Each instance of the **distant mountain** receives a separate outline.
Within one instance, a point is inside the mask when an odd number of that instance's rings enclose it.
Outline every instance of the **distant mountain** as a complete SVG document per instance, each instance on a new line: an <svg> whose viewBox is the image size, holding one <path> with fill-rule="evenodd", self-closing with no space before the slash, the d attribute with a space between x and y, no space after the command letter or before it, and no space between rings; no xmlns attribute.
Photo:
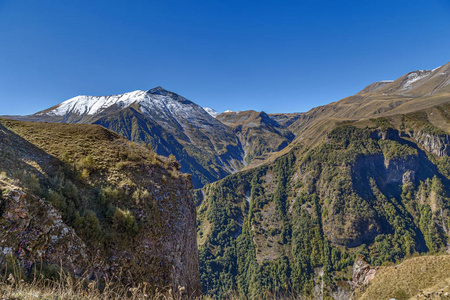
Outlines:
<svg viewBox="0 0 450 300"><path fill-rule="evenodd" d="M303 113L273 113L268 116L273 120L277 122L279 124L285 127L287 127L289 126L299 118Z"/></svg>
<svg viewBox="0 0 450 300"><path fill-rule="evenodd" d="M448 63L432 70L422 70L410 72L395 80L387 80L373 83L354 95L332 103L314 108L306 113L301 115L296 121L287 127L296 135L296 139L308 139L312 143L319 140L337 123L346 120L355 120L375 118L383 116L387 116L408 113L428 108L448 102L450 95L450 63ZM446 126L445 122L441 125Z"/></svg>
<svg viewBox="0 0 450 300"><path fill-rule="evenodd" d="M366 95L370 93L380 95L402 95L408 97L419 97L442 93L450 93L450 79L449 75L450 67L450 63L431 70L419 70L408 73L396 80L387 80L373 83L362 90L356 95Z"/></svg>
<svg viewBox="0 0 450 300"><path fill-rule="evenodd" d="M263 162L265 157L284 148L295 138L294 134L285 127L279 124L275 119L283 120L280 115L276 115L276 117L272 117L265 113L248 110L250 111L229 112L225 112L217 116L216 119L231 127L239 138L241 144L244 150L244 161L248 164L254 160L254 166L259 162Z"/></svg>
<svg viewBox="0 0 450 300"><path fill-rule="evenodd" d="M213 117L201 107L181 96L159 87L146 91L136 91L119 95L105 96L78 96L33 115L13 118L20 120L44 122L79 123L99 124L118 133L132 141L148 144L159 154L166 156L173 154L181 162L182 171L191 174L195 186L200 187L206 183L215 181L241 169L244 165L244 155L239 140L231 129Z"/></svg>

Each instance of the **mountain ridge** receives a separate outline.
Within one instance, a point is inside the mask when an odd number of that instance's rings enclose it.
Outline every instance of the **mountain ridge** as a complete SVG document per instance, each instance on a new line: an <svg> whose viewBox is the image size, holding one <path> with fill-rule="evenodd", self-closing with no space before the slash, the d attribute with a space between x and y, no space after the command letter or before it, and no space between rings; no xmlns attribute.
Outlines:
<svg viewBox="0 0 450 300"><path fill-rule="evenodd" d="M146 91L136 91L123 94L108 96L77 96L50 108L29 116L11 117L18 120L45 122L99 124L106 128L110 128L135 142L148 144L160 154L166 156L173 154L181 163L183 172L187 172L193 175L194 186L199 187L208 182L214 181L238 170L244 165L238 139L228 127L214 118L201 107L193 102L175 93L166 90L161 87L157 87ZM123 120L124 116L132 117L130 120Z"/></svg>
<svg viewBox="0 0 450 300"><path fill-rule="evenodd" d="M110 129L135 142L149 144L158 154L167 156L173 154L181 164L182 171L192 174L194 185L200 187L207 183L217 180L242 169L258 155L261 162L266 152L278 151L280 146L259 150L247 157L245 148L233 128L216 119L218 113L208 108L203 108L191 101L173 92L168 91L159 86L147 91L139 90L123 94L107 96L77 96L50 108L29 116L8 117L14 119L28 121L70 123L98 124ZM288 132L282 125L266 117L266 124L270 123L271 128ZM256 144L267 141L267 137L260 130ZM286 146L293 138L291 134L282 147Z"/></svg>

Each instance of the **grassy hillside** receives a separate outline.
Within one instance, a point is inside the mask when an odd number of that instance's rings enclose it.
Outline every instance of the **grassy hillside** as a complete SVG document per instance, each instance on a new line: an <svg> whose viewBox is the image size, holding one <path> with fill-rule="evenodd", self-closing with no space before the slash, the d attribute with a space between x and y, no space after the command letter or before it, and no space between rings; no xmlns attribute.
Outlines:
<svg viewBox="0 0 450 300"><path fill-rule="evenodd" d="M186 287L186 292L193 293L199 288L195 235L195 215L190 176L179 172L180 167L173 157L167 158L159 156L152 150L132 142L100 126L47 123L32 123L0 119L0 151L2 158L0 162L0 188L2 192L0 199L0 238L2 242L0 260L2 267L9 252L18 259L26 278L40 262L50 270L61 263L64 269L79 276L85 274L91 279L109 277L124 283L150 282L151 288L164 287L174 284Z"/></svg>
<svg viewBox="0 0 450 300"><path fill-rule="evenodd" d="M440 255L438 256L426 256L407 259L398 265L386 267L381 267L377 270L377 274L366 289L355 293L355 299L367 300L372 299L387 299L394 298L399 300L416 299L448 299L450 296L444 296L450 294L450 256L446 255Z"/></svg>
<svg viewBox="0 0 450 300"><path fill-rule="evenodd" d="M450 62L440 68L433 71L427 71L428 76L407 85L408 77L420 71L411 72L392 82L378 82L370 85L357 94L329 104L324 106L317 107L302 115L293 123L288 127L296 136L297 140L308 140L308 144L319 142L322 137L338 123L343 121L350 120L356 121L363 119L367 119L406 114L417 111L421 111L437 106L448 105L448 100L450 97ZM447 126L445 122L436 121L441 124Z"/></svg>

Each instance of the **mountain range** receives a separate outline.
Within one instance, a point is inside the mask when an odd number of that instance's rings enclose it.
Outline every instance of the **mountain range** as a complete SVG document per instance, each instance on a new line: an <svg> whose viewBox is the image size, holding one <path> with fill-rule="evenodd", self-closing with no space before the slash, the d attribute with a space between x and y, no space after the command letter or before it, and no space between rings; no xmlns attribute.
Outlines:
<svg viewBox="0 0 450 300"><path fill-rule="evenodd" d="M8 117L23 121L98 124L114 131L132 141L149 145L160 155L168 156L172 153L181 164L181 171L192 174L192 179L195 187L200 187L207 183L213 182L242 169L254 159L271 152L278 151L289 143L294 137L284 126L264 113L264 118L257 120L252 112L239 112L239 120L230 118L234 113L230 112L216 119L219 114L210 108L203 108L181 96L159 87L146 91L136 91L119 95L105 96L78 96L45 110L29 116L20 116ZM243 118L255 119L253 122L242 123ZM276 136L279 141L271 141ZM227 122L220 122L226 118ZM251 133L245 128L250 128Z"/></svg>
<svg viewBox="0 0 450 300"><path fill-rule="evenodd" d="M183 219L170 205L188 200L180 209L188 215L188 223L192 223L192 199L197 208L197 236L200 276L204 294L216 298L272 299L302 296L317 299L349 299L354 296L369 300L381 287L364 290L372 276L359 282L359 271L374 274L376 268L401 262L406 258L450 252L450 63L432 70L412 71L397 79L373 83L354 95L303 113L270 114L254 111L224 112L220 114L209 108L203 108L181 96L160 87L113 96L79 96L30 116L9 116L10 119L39 122L1 121L3 131L9 134L5 142L11 163L2 166L13 183L21 180L32 186L34 181L14 173L14 163L25 162L34 167L34 175L52 173L34 166L47 155L54 156L62 166L72 166L79 174L74 184L80 189L88 189L82 184L87 180L101 196L106 182L125 193L109 202L118 213L127 211L142 224L136 234L130 226L132 242L145 237L144 231L154 225L140 222L141 211L151 214L151 207L141 207L135 192L133 172L148 163L156 170L152 178L137 176L155 193L150 199L162 202L173 218ZM101 204L104 200L93 191L80 203L61 186L57 194L68 199L85 220L96 213L104 230L113 232L112 238L100 241L106 255L108 242L119 243L126 235L114 225L115 220ZM113 162L96 161L93 169L87 156L94 153L98 131L103 149L115 148L110 152ZM11 139L25 139L41 155L30 161L21 149L15 158ZM389 286L390 296L405 299L418 295L419 283L413 291ZM76 151L70 149L69 132L77 131L75 126L88 126L86 137L76 136ZM76 222L76 216L68 215L67 222L81 237L89 241L89 234ZM39 196L44 198L59 186L57 179L52 179ZM374 283L396 281L393 277L386 278L393 270L388 268ZM190 173L196 190L190 189L186 180L178 171L179 166L183 172ZM195 267L197 261L191 257L182 273ZM177 274L166 272L166 279L170 277L184 283ZM64 212L58 197L51 205ZM169 158L152 159L154 151ZM182 239L187 250L196 243ZM126 238L118 256L126 254ZM124 142L120 135L141 145ZM157 237L164 241L164 234L157 230ZM166 224L168 228L179 235L180 231ZM400 275L404 281L410 267ZM61 145L59 151L52 150L55 144ZM177 188L183 191L183 197L176 193ZM82 124L46 124L41 122ZM437 282L446 282L443 274Z"/></svg>
<svg viewBox="0 0 450 300"><path fill-rule="evenodd" d="M198 237L202 285L206 294L227 298L232 291L251 299L288 297L293 294L315 299L351 299L355 288L360 289L359 296L374 299L363 295L364 288L351 284L352 273L357 269L358 257L363 257L375 267L399 262L408 257L449 251L450 204L450 63L435 69L410 72L394 81L382 81L370 85L354 95L296 116L285 126L295 137L288 146L273 154L257 167L249 168L206 186L194 194L198 209ZM391 289L391 298L404 299L415 296L418 290L407 291L399 284L396 291ZM396 278L389 277L386 281L396 282Z"/></svg>

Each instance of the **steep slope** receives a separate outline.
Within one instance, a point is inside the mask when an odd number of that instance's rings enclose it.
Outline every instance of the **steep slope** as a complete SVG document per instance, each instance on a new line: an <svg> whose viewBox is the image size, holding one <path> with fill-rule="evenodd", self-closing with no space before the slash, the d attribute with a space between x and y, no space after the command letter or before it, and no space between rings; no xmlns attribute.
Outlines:
<svg viewBox="0 0 450 300"><path fill-rule="evenodd" d="M243 297L256 299L295 294L327 299L347 299L352 292L348 282L355 257L362 255L375 266L398 261L415 253L437 253L448 250L450 218L450 129L450 99L445 93L435 97L408 99L406 113L395 114L391 111L383 117L371 117L373 112L360 117L361 104L350 104L334 103L301 115L289 128L301 120L305 122L297 141L282 151L277 159L251 170L237 173L203 188L195 193L199 217L198 235L201 277L205 293L225 297L234 291ZM332 114L341 114L339 119L325 119ZM355 116L355 120L346 120L345 116Z"/></svg>
<svg viewBox="0 0 450 300"><path fill-rule="evenodd" d="M227 112L217 115L216 119L231 127L239 138L240 142L243 147L245 155L244 159L247 164L253 163L250 166L255 166L261 163L272 153L280 150L284 148L294 139L294 135L287 128L280 124L264 112L259 112L251 111ZM282 118L282 113L275 116L283 122L288 122L289 117Z"/></svg>
<svg viewBox="0 0 450 300"><path fill-rule="evenodd" d="M192 174L194 185L199 187L206 183L214 181L240 169L243 165L243 154L238 139L231 129L215 119L201 107L179 95L159 87L146 91L136 91L120 95L95 97L91 96L78 96L53 107L30 116L18 117L13 117L14 119L43 122L80 123L99 124L118 133L135 142L149 144L161 155L173 154L181 163L182 171Z"/></svg>
<svg viewBox="0 0 450 300"><path fill-rule="evenodd" d="M174 160L158 156L150 149L131 142L101 126L76 124L34 123L0 119L0 170L1 174L0 183L0 262L1 268L5 267L5 262L12 259L18 262L27 277L37 271L48 275L55 274L60 265L68 272L91 279L112 278L127 284L147 283L154 289L159 289L184 287L189 295L198 294L200 290L195 234L196 215L192 195L192 184L189 176L179 172L179 164Z"/></svg>

